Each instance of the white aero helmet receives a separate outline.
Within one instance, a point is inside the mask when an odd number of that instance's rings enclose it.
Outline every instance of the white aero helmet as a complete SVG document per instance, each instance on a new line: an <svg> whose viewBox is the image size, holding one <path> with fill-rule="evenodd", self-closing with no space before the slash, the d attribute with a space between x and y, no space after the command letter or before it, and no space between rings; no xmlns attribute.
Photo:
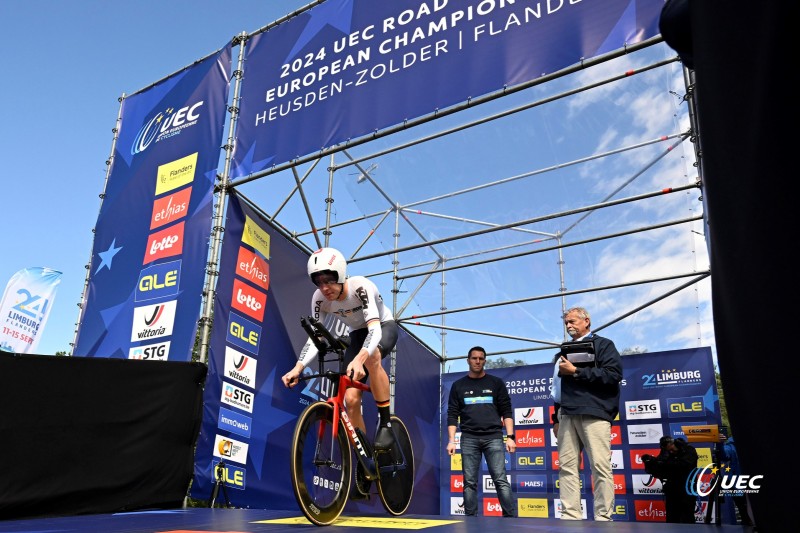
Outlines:
<svg viewBox="0 0 800 533"><path fill-rule="evenodd" d="M318 273L329 272L338 276L337 283L344 283L346 278L346 272L347 264L341 252L333 248L321 248L313 253L310 257L307 264L307 270L309 278L314 282L314 275Z"/></svg>

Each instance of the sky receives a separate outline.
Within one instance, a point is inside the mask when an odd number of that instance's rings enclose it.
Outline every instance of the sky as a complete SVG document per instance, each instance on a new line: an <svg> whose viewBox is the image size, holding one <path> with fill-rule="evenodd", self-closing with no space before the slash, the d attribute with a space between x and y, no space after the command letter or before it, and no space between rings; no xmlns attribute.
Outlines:
<svg viewBox="0 0 800 533"><path fill-rule="evenodd" d="M125 3L81 0L73 1L0 1L0 37L9 51L0 61L7 80L0 90L8 109L2 123L3 182L10 211L3 238L6 253L0 267L0 284L22 268L43 266L64 274L36 352L46 354L70 350L92 245L92 229L98 216L120 97L143 88L213 52L244 31L250 33L309 3L285 0L220 2L179 0ZM363 156L375 184L359 178L361 171L353 166L339 169L333 193L336 203L326 203L328 173L324 164L299 169L308 173L309 202L317 227L324 223L327 207L335 225L387 209L388 201L414 206L413 227L400 220L401 245L439 239L482 228L530 219L615 199L695 182L692 150L686 141L662 156L671 141L649 142L685 131L688 126L680 66L674 64L380 157L368 157L380 150L521 105L676 54L662 45L550 83L348 151L355 158ZM385 297L400 306L413 297L403 316L478 306L482 309L425 318L408 328L431 346L454 360L443 368L452 371L467 369L459 358L475 343L529 363L549 361L553 352L517 353L520 347L565 341L559 313L565 304L589 307L595 326L629 315L600 333L614 339L619 349L670 350L714 345L709 280L659 299L686 279L641 285L635 282L709 268L702 224L683 225L612 239L592 241L600 236L679 218L703 215L699 190L594 211L583 221L580 215L549 218L523 228L442 243L434 248L453 266L476 260L483 263L421 282L422 277L404 279L393 294L390 258L351 263L350 274L372 275ZM241 186L241 191L271 213L283 210L278 220L302 234L310 229L291 172ZM376 216L333 229L329 244L346 252L374 253L393 248L396 232L391 221L378 226ZM586 245L493 262L500 255L537 248L525 242L535 237L550 246L559 239L565 242L588 240ZM402 253L400 266L419 274L412 266L435 259L430 247ZM566 291L577 291L565 299L539 297ZM501 181L498 185L473 192L452 193ZM314 249L318 244L307 232L301 239ZM580 291L603 286L621 286L598 292ZM500 332L504 337L475 334L481 331ZM527 300L511 305L491 305L514 300Z"/></svg>
<svg viewBox="0 0 800 533"><path fill-rule="evenodd" d="M19 269L42 266L62 272L62 278L52 305L51 314L41 334L37 353L48 354L71 350L88 263L92 250L92 231L98 215L111 148L120 97L142 89L218 49L243 32L251 33L310 3L297 0L231 0L227 1L191 0L112 2L101 0L77 0L71 3L54 0L1 0L0 5L0 41L7 52L0 59L0 70L5 81L0 89L0 99L8 104L0 129L0 155L5 163L2 175L7 221L2 239L4 252L0 268L0 285L4 286Z"/></svg>

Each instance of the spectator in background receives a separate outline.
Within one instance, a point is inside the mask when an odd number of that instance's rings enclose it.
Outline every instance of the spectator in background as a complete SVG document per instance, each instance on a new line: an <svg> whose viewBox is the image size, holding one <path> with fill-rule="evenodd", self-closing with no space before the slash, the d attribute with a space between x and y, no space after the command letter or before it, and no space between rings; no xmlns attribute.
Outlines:
<svg viewBox="0 0 800 533"><path fill-rule="evenodd" d="M675 439L666 435L660 439L661 451L657 457L647 454L642 456L646 472L662 481L662 489L665 497L666 515L666 521L670 523L696 523L695 516L696 497L686 491L686 484L687 480L697 466L698 455L694 447L681 438Z"/></svg>
<svg viewBox="0 0 800 533"><path fill-rule="evenodd" d="M553 386L554 413L552 420L558 443L559 471L559 495L562 507L561 519L578 520L583 518L580 497L580 453L585 450L592 470L594 505L594 521L611 521L614 505L614 487L610 445L612 421L618 416L622 367L621 358L612 340L591 333L591 320L588 311L581 307L573 307L566 312L563 318L566 331L574 341L591 341L593 348L593 361L573 364L565 354L564 348L556 355Z"/></svg>
<svg viewBox="0 0 800 533"><path fill-rule="evenodd" d="M482 454L485 459L498 496L504 517L516 517L516 505L505 467L505 452L513 453L516 449L512 404L504 381L485 372L486 352L481 346L475 346L468 351L469 374L454 382L449 394L447 415L448 433L447 453L454 456L456 449L456 430L459 425L462 433L460 440L464 483L463 494L465 516L478 516L477 486ZM503 427L506 432L505 447L503 443Z"/></svg>
<svg viewBox="0 0 800 533"><path fill-rule="evenodd" d="M741 475L741 470L739 462L738 454L735 447L733 436L727 437L723 432L720 436L720 444L718 447L718 455L720 466L723 475ZM754 525L749 510L749 503L747 493L742 493L738 494L734 493L731 496L738 512L739 518L742 524L750 526Z"/></svg>

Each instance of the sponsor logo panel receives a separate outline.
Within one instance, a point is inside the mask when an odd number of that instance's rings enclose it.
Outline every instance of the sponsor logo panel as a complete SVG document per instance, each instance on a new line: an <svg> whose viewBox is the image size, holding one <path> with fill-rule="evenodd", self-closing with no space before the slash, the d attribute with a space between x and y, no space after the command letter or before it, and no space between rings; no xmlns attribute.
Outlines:
<svg viewBox="0 0 800 533"><path fill-rule="evenodd" d="M249 320L236 313L231 312L229 316L228 330L226 340L232 344L253 354L257 354L259 347L261 336L261 327Z"/></svg>
<svg viewBox="0 0 800 533"><path fill-rule="evenodd" d="M245 222L242 237L242 242L251 246L262 257L266 260L269 260L270 256L270 235L260 228L252 219L245 215Z"/></svg>
<svg viewBox="0 0 800 533"><path fill-rule="evenodd" d="M662 483L660 480L648 474L631 474L632 486L632 492L636 495L659 495L663 494Z"/></svg>
<svg viewBox="0 0 800 533"><path fill-rule="evenodd" d="M612 446L617 445L622 445L621 430L619 425L613 425L610 430L610 435L611 439L610 443Z"/></svg>
<svg viewBox="0 0 800 533"><path fill-rule="evenodd" d="M554 510L555 518L560 519L562 514L563 507L560 499L554 499ZM586 500L582 498L580 502L581 508L581 514L583 519L586 520L587 518L587 513Z"/></svg>
<svg viewBox="0 0 800 533"><path fill-rule="evenodd" d="M165 263L157 264L144 268L140 273L136 288L134 301L138 302L173 296L177 295L180 283L181 267L181 260L176 260Z"/></svg>
<svg viewBox="0 0 800 533"><path fill-rule="evenodd" d="M463 497L450 497L450 515L456 515L465 516L465 513L463 501Z"/></svg>
<svg viewBox="0 0 800 533"><path fill-rule="evenodd" d="M549 512L548 500L545 498L518 498L517 502L518 504L518 517L548 518Z"/></svg>
<svg viewBox="0 0 800 533"><path fill-rule="evenodd" d="M616 470L620 470L625 468L624 461L624 456L623 451L618 449L611 450L611 459L612 469Z"/></svg>
<svg viewBox="0 0 800 533"><path fill-rule="evenodd" d="M235 309L245 314L259 322L263 321L267 295L257 290L237 279L234 279L231 306Z"/></svg>
<svg viewBox="0 0 800 533"><path fill-rule="evenodd" d="M516 484L517 492L547 492L547 474L533 475L526 475L520 474L516 476Z"/></svg>
<svg viewBox="0 0 800 533"><path fill-rule="evenodd" d="M155 360L164 361L168 360L169 352L171 341L162 342L154 344L138 346L130 348L128 359L147 360Z"/></svg>
<svg viewBox="0 0 800 533"><path fill-rule="evenodd" d="M612 518L622 520L628 520L628 501L624 498L615 497L614 501L614 505L612 511Z"/></svg>
<svg viewBox="0 0 800 533"><path fill-rule="evenodd" d="M240 388L230 383L223 382L221 396L221 402L223 403L251 413L253 412L253 393Z"/></svg>
<svg viewBox="0 0 800 533"><path fill-rule="evenodd" d="M517 446L517 448L538 447L545 447L544 429L523 429L521 430L515 430L515 435Z"/></svg>
<svg viewBox="0 0 800 533"><path fill-rule="evenodd" d="M515 408L514 410L515 426L519 426L542 425L544 421L543 419L544 415L544 409L541 405L537 407L533 407Z"/></svg>
<svg viewBox="0 0 800 533"><path fill-rule="evenodd" d="M516 468L519 470L544 470L547 468L546 461L546 452L543 451L539 452L515 452L516 462Z"/></svg>
<svg viewBox="0 0 800 533"><path fill-rule="evenodd" d="M191 183L194 179L196 171L198 152L189 155L171 162L159 166L157 170L157 179L155 195L157 196Z"/></svg>
<svg viewBox="0 0 800 533"><path fill-rule="evenodd" d="M646 374L642 376L642 387L644 390L664 387L671 387L696 384L702 382L702 374L699 369L687 370L667 369L669 370L663 370L654 374Z"/></svg>
<svg viewBox="0 0 800 533"><path fill-rule="evenodd" d="M493 480L490 475L482 475L482 483L483 493L497 493L497 491ZM506 478L510 485L511 483L511 478L510 474L506 474Z"/></svg>
<svg viewBox="0 0 800 533"><path fill-rule="evenodd" d="M632 469L644 469L644 463L641 456L648 454L654 456L658 456L660 452L660 448L649 448L647 449L630 450L630 461Z"/></svg>
<svg viewBox="0 0 800 533"><path fill-rule="evenodd" d="M663 426L660 424L643 424L629 425L627 426L628 438L628 443L632 445L649 444L658 443L663 434Z"/></svg>
<svg viewBox="0 0 800 533"><path fill-rule="evenodd" d="M177 301L173 300L171 301L134 308L133 324L130 341L142 341L167 336L172 334L176 310Z"/></svg>
<svg viewBox="0 0 800 533"><path fill-rule="evenodd" d="M251 438L252 418L242 414L220 407L218 418L218 426L220 429L227 430L247 438Z"/></svg>
<svg viewBox="0 0 800 533"><path fill-rule="evenodd" d="M483 516L502 516L502 508L497 498L490 498L484 497L482 501L483 501Z"/></svg>
<svg viewBox="0 0 800 533"><path fill-rule="evenodd" d="M254 358L236 350L230 346L226 346L225 352L224 373L225 377L251 388L255 388L255 381L257 365L258 361Z"/></svg>
<svg viewBox="0 0 800 533"><path fill-rule="evenodd" d="M666 520L665 502L662 500L634 500L634 512L636 521L661 522L665 522Z"/></svg>
<svg viewBox="0 0 800 533"><path fill-rule="evenodd" d="M171 223L183 218L187 215L191 195L192 187L188 187L168 196L154 201L153 208L151 215L150 229L152 230Z"/></svg>
<svg viewBox="0 0 800 533"><path fill-rule="evenodd" d="M239 490L244 490L246 487L246 469L228 463L224 463L220 472L216 469L219 463L212 461L211 467L211 479L218 479L218 475L221 473L222 480L225 485Z"/></svg>
<svg viewBox="0 0 800 533"><path fill-rule="evenodd" d="M614 490L615 494L622 494L622 495L626 494L626 478L624 474L613 474Z"/></svg>
<svg viewBox="0 0 800 533"><path fill-rule="evenodd" d="M557 474L552 474L552 486L554 487L554 491L557 492L560 490L560 483L559 474L555 473ZM586 491L585 477L583 473L579 474L579 479L580 491L583 495Z"/></svg>
<svg viewBox="0 0 800 533"><path fill-rule="evenodd" d="M646 400L625 401L625 407L627 421L628 420L651 419L656 418L661 418L661 413L660 404L658 399L650 399Z"/></svg>
<svg viewBox="0 0 800 533"><path fill-rule="evenodd" d="M705 410L703 398L700 396L691 396L693 397L673 398L667 399L666 403L668 407L668 415L670 418L683 417L701 417L705 416Z"/></svg>
<svg viewBox="0 0 800 533"><path fill-rule="evenodd" d="M269 264L261 257L244 247L240 247L238 252L236 272L237 275L251 282L266 291L269 287Z"/></svg>
<svg viewBox="0 0 800 533"><path fill-rule="evenodd" d="M247 460L247 455L249 444L227 437L216 434L213 452L214 456L222 458L224 460L230 460L242 464L246 464Z"/></svg>
<svg viewBox="0 0 800 533"><path fill-rule="evenodd" d="M185 222L183 221L177 224L151 234L148 240L145 252L143 264L147 264L157 260L182 254L182 248L184 240L184 230Z"/></svg>

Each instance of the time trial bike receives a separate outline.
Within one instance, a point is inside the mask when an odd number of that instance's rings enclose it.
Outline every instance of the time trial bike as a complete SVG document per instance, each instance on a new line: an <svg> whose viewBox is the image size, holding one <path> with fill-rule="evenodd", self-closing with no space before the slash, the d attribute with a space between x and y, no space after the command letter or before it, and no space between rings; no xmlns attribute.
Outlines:
<svg viewBox="0 0 800 533"><path fill-rule="evenodd" d="M330 392L328 399L310 404L300 415L295 428L291 449L291 476L295 497L303 513L313 524L321 526L333 523L341 514L347 502L351 486L354 454L359 467L355 476L356 490L364 496L368 495L370 481L376 483L380 499L386 511L395 516L405 513L410 503L414 485L414 454L408 431L401 419L395 415L390 416L395 444L388 450L375 450L362 431L351 423L344 406L345 391L351 387L371 393L369 385L355 380L345 372L344 355L347 345L343 339L334 337L323 324L312 317L302 317L301 324L318 349L319 373L301 375L300 380L322 378ZM326 370L326 363L338 362L338 371Z"/></svg>

